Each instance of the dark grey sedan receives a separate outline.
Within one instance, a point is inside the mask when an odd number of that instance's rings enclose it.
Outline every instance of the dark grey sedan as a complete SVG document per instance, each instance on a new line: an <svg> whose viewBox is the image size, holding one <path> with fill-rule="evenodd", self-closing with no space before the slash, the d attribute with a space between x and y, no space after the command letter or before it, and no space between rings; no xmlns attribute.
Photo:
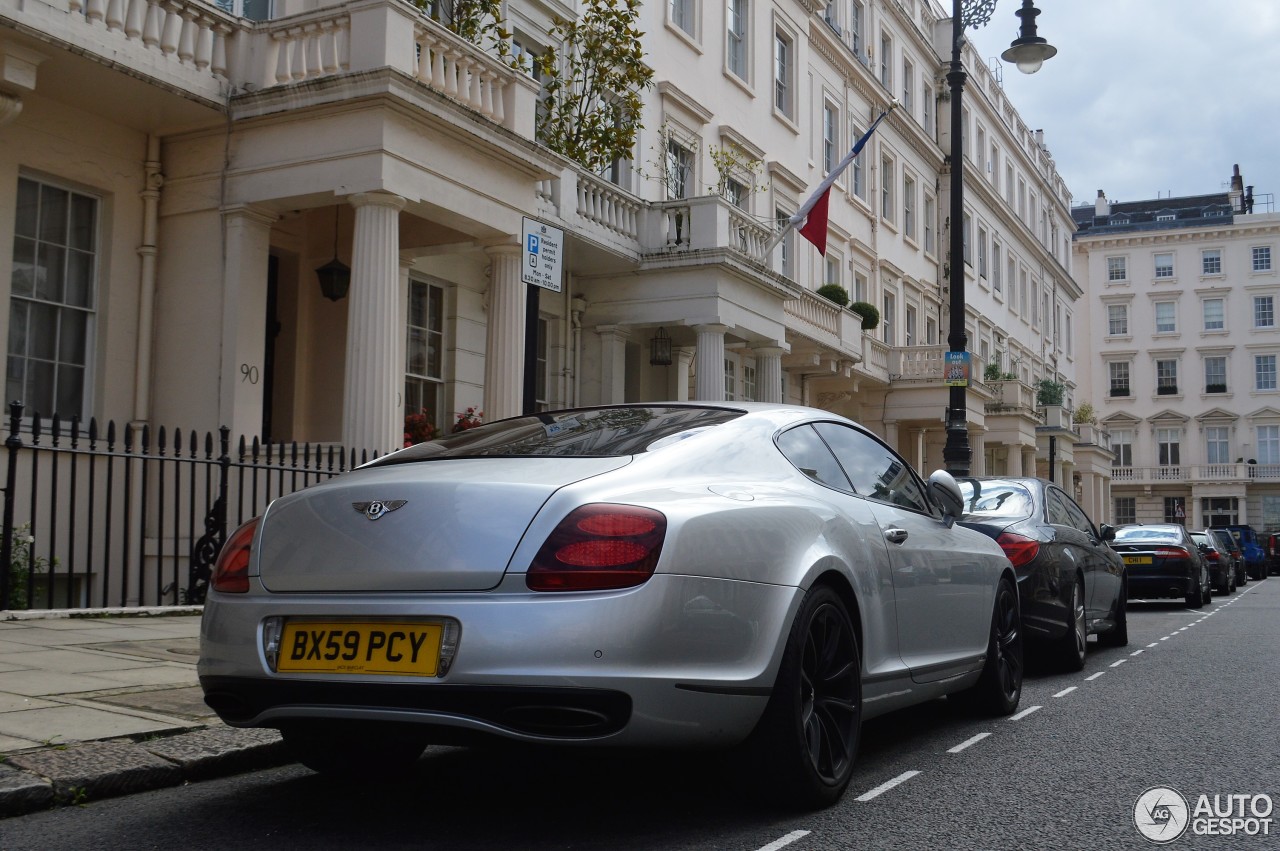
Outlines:
<svg viewBox="0 0 1280 851"><path fill-rule="evenodd" d="M957 480L966 503L960 524L989 535L1000 545L1015 568L1020 595L1023 625L1028 639L1028 655L1037 652L1033 645L1067 670L1081 670L1085 664L1088 634L1098 634L1100 643L1116 646L1127 645L1126 583L1124 562L1107 544L1115 535L1111 526L1096 527L1079 505L1057 485L1039 478L975 477Z"/></svg>

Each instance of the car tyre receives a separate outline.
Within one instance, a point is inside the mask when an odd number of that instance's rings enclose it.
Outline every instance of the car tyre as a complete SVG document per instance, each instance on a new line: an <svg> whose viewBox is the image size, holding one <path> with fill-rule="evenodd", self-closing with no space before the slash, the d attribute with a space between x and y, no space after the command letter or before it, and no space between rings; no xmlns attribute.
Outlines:
<svg viewBox="0 0 1280 851"><path fill-rule="evenodd" d="M1112 647L1122 647L1128 645L1127 621L1127 595L1126 586L1127 578L1122 578L1120 592L1116 600L1112 615L1113 628L1099 635L1098 640L1101 645Z"/></svg>
<svg viewBox="0 0 1280 851"><path fill-rule="evenodd" d="M294 760L323 775L366 782L373 778L393 779L402 776L415 764L427 746L426 737L418 731L401 726L382 725L376 726L351 722L298 722L280 728L286 751Z"/></svg>
<svg viewBox="0 0 1280 851"><path fill-rule="evenodd" d="M1203 587L1197 578L1195 582L1195 589L1186 595L1186 606L1189 608L1202 608L1205 604L1204 592Z"/></svg>
<svg viewBox="0 0 1280 851"><path fill-rule="evenodd" d="M1063 636L1057 640L1055 649L1061 668L1069 672L1075 672L1083 669L1087 653L1088 624L1086 618L1083 580L1077 577L1072 586L1070 597L1068 601L1066 627Z"/></svg>
<svg viewBox="0 0 1280 851"><path fill-rule="evenodd" d="M862 714L861 657L857 633L844 601L830 586L817 586L808 593L793 624L770 700L744 751L757 767L763 763L771 792L785 804L812 810L831 805L841 797L850 779L860 737Z"/></svg>
<svg viewBox="0 0 1280 851"><path fill-rule="evenodd" d="M1020 701L1024 672L1024 646L1017 590L1008 576L1001 578L996 595L986 661L978 681L970 689L952 694L948 698L962 708L999 716L1013 714Z"/></svg>

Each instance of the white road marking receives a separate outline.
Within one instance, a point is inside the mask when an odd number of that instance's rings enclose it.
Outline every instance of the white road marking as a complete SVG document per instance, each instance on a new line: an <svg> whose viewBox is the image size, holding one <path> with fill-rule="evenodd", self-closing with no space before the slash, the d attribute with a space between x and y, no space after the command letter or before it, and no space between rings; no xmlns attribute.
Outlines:
<svg viewBox="0 0 1280 851"><path fill-rule="evenodd" d="M1171 636L1166 636L1161 638L1160 637L1159 641L1167 641Z"/></svg>
<svg viewBox="0 0 1280 851"><path fill-rule="evenodd" d="M969 739L950 749L946 752L953 754L959 753L974 744L991 735L991 732L985 732L976 735Z"/></svg>
<svg viewBox="0 0 1280 851"><path fill-rule="evenodd" d="M1124 659L1120 659L1109 666L1113 668L1120 666L1119 665L1123 664L1128 660Z"/></svg>
<svg viewBox="0 0 1280 851"><path fill-rule="evenodd" d="M1139 649L1135 651L1130 654L1131 657L1134 656L1141 654L1145 652L1145 648L1141 649Z"/></svg>
<svg viewBox="0 0 1280 851"><path fill-rule="evenodd" d="M1056 698L1060 698L1076 690L1079 687L1073 686L1065 689L1053 695Z"/></svg>
<svg viewBox="0 0 1280 851"><path fill-rule="evenodd" d="M1153 648L1158 646L1158 642L1154 642L1147 645L1147 649Z"/></svg>
<svg viewBox="0 0 1280 851"><path fill-rule="evenodd" d="M1104 675L1106 672L1098 672L1086 678L1086 681L1092 681Z"/></svg>
<svg viewBox="0 0 1280 851"><path fill-rule="evenodd" d="M905 772L892 780L886 782L856 798L855 800L861 802L867 802L921 773L915 770Z"/></svg>
<svg viewBox="0 0 1280 851"><path fill-rule="evenodd" d="M796 830L765 846L759 849L759 851L778 851L788 845L808 835L811 831L803 830Z"/></svg>
<svg viewBox="0 0 1280 851"><path fill-rule="evenodd" d="M1015 721L1019 720L1041 709L1043 706L1037 705L1021 711L1014 715L1008 720Z"/></svg>

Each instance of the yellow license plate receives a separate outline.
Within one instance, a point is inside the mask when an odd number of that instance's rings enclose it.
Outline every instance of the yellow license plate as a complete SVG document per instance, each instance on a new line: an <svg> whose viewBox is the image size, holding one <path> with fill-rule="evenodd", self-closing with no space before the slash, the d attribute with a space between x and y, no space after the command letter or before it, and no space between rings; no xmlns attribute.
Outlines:
<svg viewBox="0 0 1280 851"><path fill-rule="evenodd" d="M1152 557L1146 556L1124 556L1124 563L1127 565L1148 565L1153 564Z"/></svg>
<svg viewBox="0 0 1280 851"><path fill-rule="evenodd" d="M277 671L285 673L328 673L348 675L387 675L436 676L443 627L437 623L383 621L371 622L323 622L297 621L285 623L278 656Z"/></svg>

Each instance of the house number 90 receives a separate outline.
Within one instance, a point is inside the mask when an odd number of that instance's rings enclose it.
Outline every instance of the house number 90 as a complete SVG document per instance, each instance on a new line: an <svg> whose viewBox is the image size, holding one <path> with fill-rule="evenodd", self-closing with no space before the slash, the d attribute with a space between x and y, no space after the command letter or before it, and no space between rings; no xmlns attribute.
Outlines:
<svg viewBox="0 0 1280 851"><path fill-rule="evenodd" d="M242 382L247 381L251 384L256 385L259 381L259 371L257 367L246 364L241 364L240 369L242 376Z"/></svg>

